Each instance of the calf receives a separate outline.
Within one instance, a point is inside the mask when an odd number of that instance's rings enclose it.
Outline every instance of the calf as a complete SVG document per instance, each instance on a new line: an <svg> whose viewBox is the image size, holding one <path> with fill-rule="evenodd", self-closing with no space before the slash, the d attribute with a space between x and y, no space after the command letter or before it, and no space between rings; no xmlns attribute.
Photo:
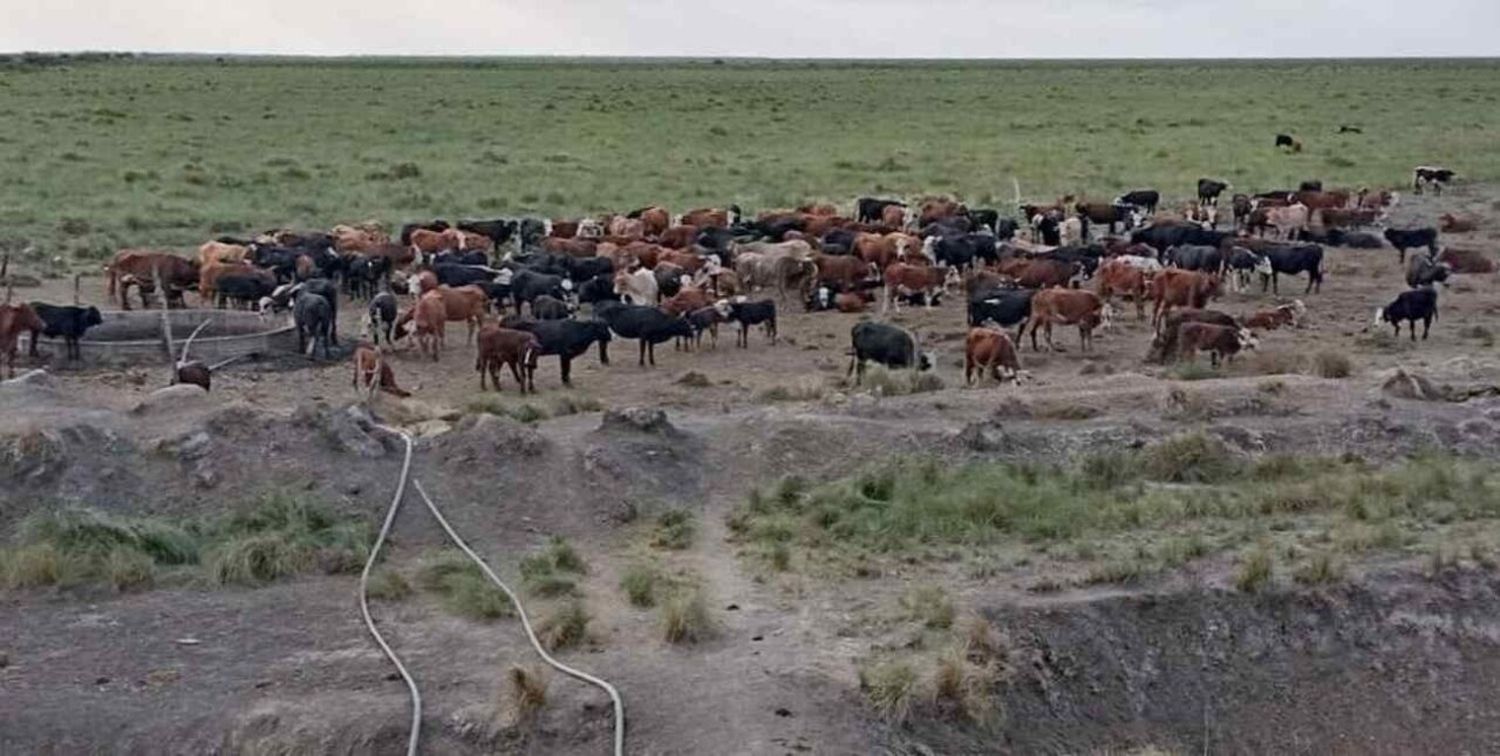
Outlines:
<svg viewBox="0 0 1500 756"><path fill-rule="evenodd" d="M538 320L559 320L569 318L572 313L570 306L565 302L549 295L541 295L531 301L531 315Z"/></svg>
<svg viewBox="0 0 1500 756"><path fill-rule="evenodd" d="M1131 298L1134 303L1137 314L1137 320L1143 319L1148 281L1151 274L1141 267L1119 258L1115 258L1105 263L1097 272L1097 292L1102 300L1108 304L1112 296L1117 293ZM1140 261L1145 258L1133 258Z"/></svg>
<svg viewBox="0 0 1500 756"><path fill-rule="evenodd" d="M47 328L46 324L29 304L0 304L0 361L4 362L8 377L14 377L20 334L28 332L34 334Z"/></svg>
<svg viewBox="0 0 1500 756"><path fill-rule="evenodd" d="M1439 227L1442 233L1465 233L1477 230L1479 223L1479 219L1471 215L1456 215L1452 213L1444 213L1439 218Z"/></svg>
<svg viewBox="0 0 1500 756"><path fill-rule="evenodd" d="M1255 274L1266 276L1273 272L1269 261L1265 255L1242 246L1231 246L1225 261L1225 267L1229 276L1231 288L1236 292L1243 291L1249 287L1251 276Z"/></svg>
<svg viewBox="0 0 1500 756"><path fill-rule="evenodd" d="M370 334L374 344L379 346L382 334L388 345L394 343L392 332L398 316L398 303L395 295L388 291L384 291L374 296L370 301L364 321L364 325Z"/></svg>
<svg viewBox="0 0 1500 756"><path fill-rule="evenodd" d="M97 307L57 306L39 302L31 302L30 307L46 326L42 329L30 331L29 354L36 358L39 335L45 335L51 338L61 337L65 339L67 360L81 359L80 340L90 327L103 324L102 316Z"/></svg>
<svg viewBox="0 0 1500 756"><path fill-rule="evenodd" d="M1241 327L1234 317L1226 313L1214 310L1191 308L1185 308L1174 311L1165 317L1162 324L1153 337L1150 349L1147 356L1147 362L1166 363L1178 353L1178 342L1180 326L1187 323L1205 323L1237 330Z"/></svg>
<svg viewBox="0 0 1500 756"><path fill-rule="evenodd" d="M1139 209L1146 215L1151 215L1155 213L1160 202L1160 195L1158 191L1149 189L1137 190L1126 193L1115 199L1114 205L1128 205Z"/></svg>
<svg viewBox="0 0 1500 756"><path fill-rule="evenodd" d="M1395 335L1399 337L1401 321L1409 321L1411 340L1416 341L1415 327L1416 321L1421 320L1424 326L1422 339L1427 340L1431 322L1437 318L1437 307L1438 295L1434 288L1429 286L1408 290L1399 294L1394 301L1384 307L1376 309L1371 327L1378 325L1383 321L1391 323L1395 330Z"/></svg>
<svg viewBox="0 0 1500 756"><path fill-rule="evenodd" d="M701 342L705 331L709 333L711 338L711 348L716 349L717 344L718 324L726 322L727 318L726 314L727 308L715 305L702 307L687 314L686 319L693 331L692 345L694 349L701 348Z"/></svg>
<svg viewBox="0 0 1500 756"><path fill-rule="evenodd" d="M500 370L502 365L508 366L519 385L521 393L535 392L534 377L541 345L539 339L531 332L503 328L490 322L481 327L477 339L477 354L475 368L479 374L481 391L486 389L486 374L495 391L501 391Z"/></svg>
<svg viewBox="0 0 1500 756"><path fill-rule="evenodd" d="M310 356L314 355L314 352L320 345L324 360L329 357L329 344L332 339L333 327L333 311L327 299L321 295L307 290L297 292L292 308L294 321L298 332L299 350Z"/></svg>
<svg viewBox="0 0 1500 756"><path fill-rule="evenodd" d="M411 393L402 389L397 385L393 370L376 346L362 342L357 345L354 352L354 363L353 386L371 394L377 387L382 391L403 398L411 396Z"/></svg>
<svg viewBox="0 0 1500 756"><path fill-rule="evenodd" d="M1206 178L1198 180L1197 193L1198 200L1201 204L1217 206L1219 196L1230 187L1229 183Z"/></svg>
<svg viewBox="0 0 1500 756"><path fill-rule="evenodd" d="M1441 195L1445 185L1455 177L1455 172L1449 169L1433 166L1419 166L1414 169L1413 176L1413 189L1416 194L1422 194L1425 188L1432 188L1436 194Z"/></svg>
<svg viewBox="0 0 1500 756"><path fill-rule="evenodd" d="M414 333L418 343L419 353L424 356L430 353L434 362L438 361L445 339L446 324L448 320L444 298L439 291L430 291L420 297L414 307L400 314L396 323L396 338L401 338L410 333Z"/></svg>
<svg viewBox="0 0 1500 756"><path fill-rule="evenodd" d="M1037 330L1044 329L1049 350L1056 350L1052 338L1053 325L1076 325L1079 329L1082 351L1090 351L1093 332L1098 327L1108 328L1110 321L1110 311L1097 294L1084 290L1054 288L1040 291L1033 297L1029 321L1033 350L1038 351Z"/></svg>
<svg viewBox="0 0 1500 756"><path fill-rule="evenodd" d="M1210 352L1212 366L1217 367L1221 358L1228 360L1242 350L1255 348L1258 343L1255 337L1247 330L1242 328L1235 329L1206 323L1190 322L1181 324L1178 330L1178 356L1192 362L1198 351L1205 350Z"/></svg>
<svg viewBox="0 0 1500 756"><path fill-rule="evenodd" d="M873 361L889 368L913 368L924 371L932 367L931 357L919 350L915 336L906 330L890 324L866 321L856 324L851 330L852 348L850 352L852 359L845 377L855 374L855 386L860 385L867 362Z"/></svg>
<svg viewBox="0 0 1500 756"><path fill-rule="evenodd" d="M1007 379L1019 382L1020 367L1015 345L1007 334L999 330L979 327L970 329L965 342L965 379L967 385L972 385L976 372L981 380L988 376L1002 383Z"/></svg>
<svg viewBox="0 0 1500 756"><path fill-rule="evenodd" d="M739 323L740 328L737 338L737 347L748 348L748 334L750 327L757 324L762 325L766 336L774 346L778 337L776 306L773 300L747 301L742 297L738 297L728 305L727 319Z"/></svg>
<svg viewBox="0 0 1500 756"><path fill-rule="evenodd" d="M1285 326L1295 327L1306 310L1304 303L1296 299L1293 303L1280 305L1274 308L1260 310L1247 317L1244 324L1247 329L1264 330L1273 330Z"/></svg>
<svg viewBox="0 0 1500 756"><path fill-rule="evenodd" d="M1437 245L1438 231L1432 227L1419 228L1405 229L1392 228L1384 230L1384 237L1390 244L1398 250L1400 263L1405 263L1405 256L1408 249L1426 246L1430 255L1436 255L1438 251Z"/></svg>

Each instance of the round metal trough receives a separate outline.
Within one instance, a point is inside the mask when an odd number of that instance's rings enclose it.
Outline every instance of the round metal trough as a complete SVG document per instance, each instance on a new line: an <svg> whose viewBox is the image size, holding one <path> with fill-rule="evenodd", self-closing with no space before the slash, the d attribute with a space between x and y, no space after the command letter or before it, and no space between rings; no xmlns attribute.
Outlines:
<svg viewBox="0 0 1500 756"><path fill-rule="evenodd" d="M283 319L266 322L253 312L203 309L169 310L166 315L171 332L173 354L169 356L163 336L161 311L101 311L103 323L88 330L80 342L81 362L86 365L104 365L169 364L172 359L180 357L184 341L205 319L211 322L193 340L189 357L211 365L231 358L297 353L297 339L295 327ZM50 353L53 364L63 364L67 359L66 343L63 339L42 337L38 346ZM29 349L29 344L23 343L22 349Z"/></svg>

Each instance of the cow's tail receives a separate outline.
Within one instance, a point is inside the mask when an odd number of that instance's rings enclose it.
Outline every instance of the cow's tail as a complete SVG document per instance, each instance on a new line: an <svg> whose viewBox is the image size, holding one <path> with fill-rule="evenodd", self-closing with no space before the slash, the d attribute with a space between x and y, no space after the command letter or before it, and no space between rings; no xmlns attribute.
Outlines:
<svg viewBox="0 0 1500 756"><path fill-rule="evenodd" d="M115 296L117 289L117 284L118 272L112 263L105 266L107 286L107 297L112 300Z"/></svg>

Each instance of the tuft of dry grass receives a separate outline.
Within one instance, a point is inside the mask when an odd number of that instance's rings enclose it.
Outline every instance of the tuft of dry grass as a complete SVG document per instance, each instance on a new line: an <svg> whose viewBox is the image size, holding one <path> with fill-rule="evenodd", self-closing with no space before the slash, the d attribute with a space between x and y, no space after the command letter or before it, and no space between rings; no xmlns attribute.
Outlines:
<svg viewBox="0 0 1500 756"><path fill-rule="evenodd" d="M591 618L581 601L571 600L559 607L544 619L539 629L540 640L549 651L556 651L574 647L586 641L588 624Z"/></svg>
<svg viewBox="0 0 1500 756"><path fill-rule="evenodd" d="M1241 561L1239 568L1235 575L1234 584L1239 591L1250 593L1257 592L1268 585L1273 575L1273 556L1268 548L1257 548Z"/></svg>
<svg viewBox="0 0 1500 756"><path fill-rule="evenodd" d="M903 595L900 602L902 608L909 619L922 622L925 627L936 629L945 629L951 627L955 618L955 608L947 594L940 586L929 585L912 588Z"/></svg>
<svg viewBox="0 0 1500 756"><path fill-rule="evenodd" d="M910 664L904 661L889 661L861 670L861 685L871 706L881 718L893 724L903 723L909 715L918 695L918 676Z"/></svg>
<svg viewBox="0 0 1500 756"><path fill-rule="evenodd" d="M1293 574L1294 579L1299 583L1308 585L1332 583L1341 580L1343 576L1343 566L1335 560L1329 552L1319 552L1309 562L1299 567Z"/></svg>
<svg viewBox="0 0 1500 756"><path fill-rule="evenodd" d="M715 624L708 608L707 599L702 589L680 589L666 599L661 609L661 619L664 639L670 643L687 645L697 643L711 638L715 632Z"/></svg>
<svg viewBox="0 0 1500 756"><path fill-rule="evenodd" d="M651 565L643 564L634 564L627 568L621 578L620 586L630 604L640 608L647 608L655 606L657 600L656 593L656 586L661 574Z"/></svg>
<svg viewBox="0 0 1500 756"><path fill-rule="evenodd" d="M1353 372L1353 361L1348 355L1342 352L1328 351L1322 351L1315 355L1313 362L1314 373L1320 377L1328 379L1339 379L1349 377Z"/></svg>
<svg viewBox="0 0 1500 756"><path fill-rule="evenodd" d="M532 720L538 712L546 706L548 699L548 691L550 684L550 676L544 668L531 668L513 664L507 671L508 703L515 715L516 721L524 722Z"/></svg>
<svg viewBox="0 0 1500 756"><path fill-rule="evenodd" d="M373 570L367 585L367 594L371 599L390 601L399 601L408 597L413 591L412 587L402 574L389 567L381 567Z"/></svg>

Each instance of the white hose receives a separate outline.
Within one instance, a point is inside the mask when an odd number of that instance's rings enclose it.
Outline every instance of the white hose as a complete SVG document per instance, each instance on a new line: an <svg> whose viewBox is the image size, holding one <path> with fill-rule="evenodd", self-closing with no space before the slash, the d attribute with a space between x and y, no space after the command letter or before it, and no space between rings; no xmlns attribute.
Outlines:
<svg viewBox="0 0 1500 756"><path fill-rule="evenodd" d="M615 756L624 756L624 713L622 700L616 689L607 681L561 663L551 656L539 641L522 604L516 595L466 543L452 528L426 493L419 481L414 481L414 488L435 518L458 547L477 564L490 580L506 594L516 608L521 622L533 647L546 663L564 673L604 690L612 700L615 718L614 750Z"/></svg>
<svg viewBox="0 0 1500 756"><path fill-rule="evenodd" d="M367 594L368 578L381 548L389 533L402 500L412 461L413 443L411 437L403 432L380 426L384 429L399 434L405 443L405 456L396 492L381 529L362 572L359 583L359 599L364 621L369 631L384 653L397 668L411 694L412 702L411 727L407 750L408 756L417 756L420 731L421 695L412 677L404 665L379 632L370 613Z"/></svg>

